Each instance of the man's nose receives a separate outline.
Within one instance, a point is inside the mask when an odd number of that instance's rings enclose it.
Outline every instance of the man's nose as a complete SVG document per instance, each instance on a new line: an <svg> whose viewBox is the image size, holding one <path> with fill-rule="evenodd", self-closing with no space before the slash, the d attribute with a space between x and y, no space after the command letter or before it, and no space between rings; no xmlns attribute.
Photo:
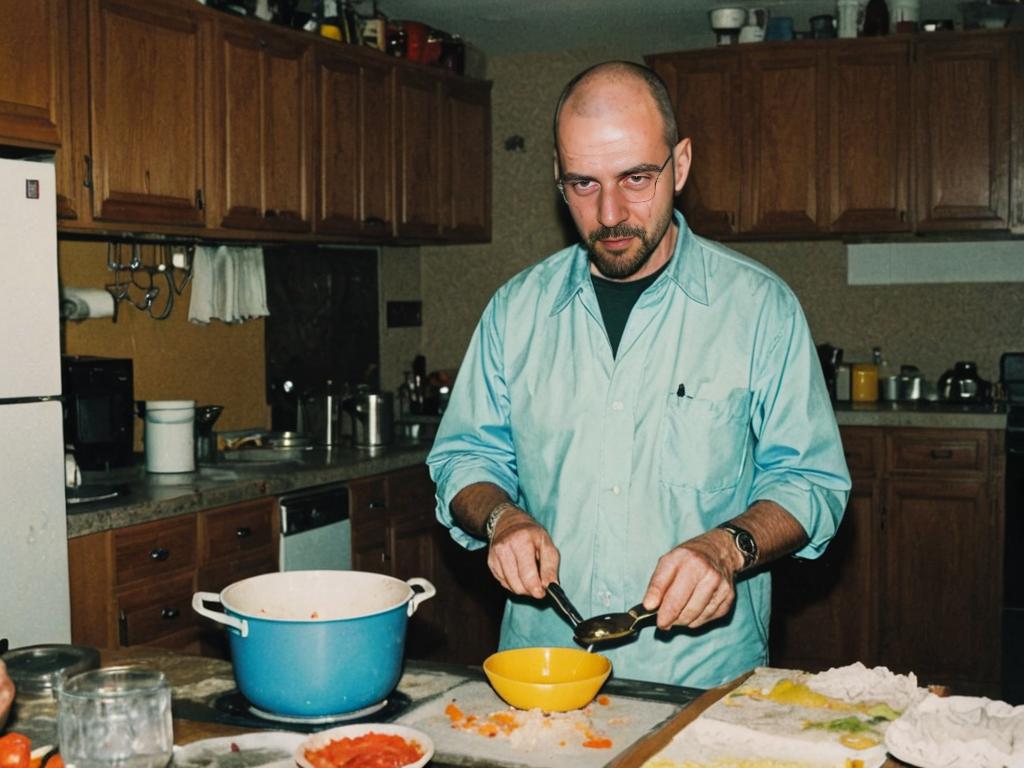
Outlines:
<svg viewBox="0 0 1024 768"><path fill-rule="evenodd" d="M602 187L598 194L598 221L603 226L610 227L621 223L629 217L629 211L627 203L617 185L609 187Z"/></svg>

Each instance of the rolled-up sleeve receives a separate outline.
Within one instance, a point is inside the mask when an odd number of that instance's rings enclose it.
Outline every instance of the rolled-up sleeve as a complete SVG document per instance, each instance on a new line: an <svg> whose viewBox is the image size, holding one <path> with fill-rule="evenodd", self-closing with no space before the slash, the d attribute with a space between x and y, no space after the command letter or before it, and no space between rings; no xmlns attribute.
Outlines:
<svg viewBox="0 0 1024 768"><path fill-rule="evenodd" d="M464 488L474 483L487 482L500 486L514 501L518 496L517 468L510 424L509 398L503 363L502 331L505 305L500 292L488 304L474 333L461 367L427 462L436 487L437 519L449 529L454 540L468 549L479 549L485 543L459 527L450 513L451 500Z"/></svg>
<svg viewBox="0 0 1024 768"><path fill-rule="evenodd" d="M757 442L754 451L754 477L748 501L768 500L777 503L801 523L808 536L808 543L794 556L813 559L823 553L842 520L851 485L837 424L821 371L816 351L804 315L794 302L773 326L773 333L756 365L752 425Z"/></svg>

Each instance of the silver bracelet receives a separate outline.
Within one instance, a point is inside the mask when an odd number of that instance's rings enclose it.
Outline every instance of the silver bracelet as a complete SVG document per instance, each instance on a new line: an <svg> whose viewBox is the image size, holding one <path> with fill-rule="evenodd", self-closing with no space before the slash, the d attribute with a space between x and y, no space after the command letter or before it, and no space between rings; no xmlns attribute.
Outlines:
<svg viewBox="0 0 1024 768"><path fill-rule="evenodd" d="M495 529L499 520L504 513L510 509L516 508L516 505L510 501L504 501L499 503L491 510L486 519L484 530L487 541L491 541L494 535Z"/></svg>

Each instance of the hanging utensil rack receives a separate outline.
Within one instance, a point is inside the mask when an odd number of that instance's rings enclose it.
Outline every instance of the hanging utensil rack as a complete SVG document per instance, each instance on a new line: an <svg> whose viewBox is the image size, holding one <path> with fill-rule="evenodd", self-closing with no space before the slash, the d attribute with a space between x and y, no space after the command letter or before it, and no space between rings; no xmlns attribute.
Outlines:
<svg viewBox="0 0 1024 768"><path fill-rule="evenodd" d="M114 281L104 286L114 299L114 310L113 321L117 321L119 306L125 302L156 320L168 319L173 309L176 296L180 296L191 281L195 249L195 243L147 242L135 239L128 241L107 241L107 266L114 274Z"/></svg>

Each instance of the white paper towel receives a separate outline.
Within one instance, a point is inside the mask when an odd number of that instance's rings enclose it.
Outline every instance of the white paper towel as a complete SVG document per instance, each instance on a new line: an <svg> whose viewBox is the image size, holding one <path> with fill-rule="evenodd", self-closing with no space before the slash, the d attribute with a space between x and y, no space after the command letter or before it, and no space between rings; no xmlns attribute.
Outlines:
<svg viewBox="0 0 1024 768"><path fill-rule="evenodd" d="M91 318L99 318L112 317L114 313L114 301L112 295L104 289L96 289L74 288L65 287L61 291L60 313L62 319L71 320L83 320Z"/></svg>

